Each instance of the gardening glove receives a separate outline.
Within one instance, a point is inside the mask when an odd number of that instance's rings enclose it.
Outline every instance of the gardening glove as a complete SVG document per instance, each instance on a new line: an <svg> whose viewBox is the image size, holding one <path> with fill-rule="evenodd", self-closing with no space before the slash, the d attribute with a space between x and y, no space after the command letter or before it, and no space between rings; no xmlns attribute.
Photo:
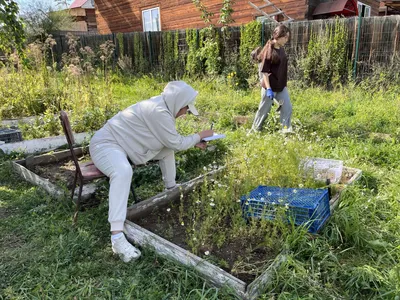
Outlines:
<svg viewBox="0 0 400 300"><path fill-rule="evenodd" d="M270 88L266 90L266 94L269 99L270 97L270 100L273 100L274 96L274 94L271 88Z"/></svg>

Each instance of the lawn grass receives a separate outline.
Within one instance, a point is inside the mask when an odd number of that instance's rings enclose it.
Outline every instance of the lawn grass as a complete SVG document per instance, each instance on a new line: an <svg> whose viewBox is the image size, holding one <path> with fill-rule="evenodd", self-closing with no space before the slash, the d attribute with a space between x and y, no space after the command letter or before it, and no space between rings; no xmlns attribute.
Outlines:
<svg viewBox="0 0 400 300"><path fill-rule="evenodd" d="M187 80L200 92L197 105L204 117L199 120L189 117L177 121L178 129L184 133L207 128L211 121L215 121L215 130L228 134L223 146L229 150L228 159L243 162L248 158L257 171L250 173L254 182L265 180L265 170L271 170L270 181L259 184L287 184L278 173L289 169L293 154L316 156L343 160L345 165L363 170L363 176L359 182L345 191L340 205L322 232L314 238L294 233L287 235L280 245L288 254L288 260L279 270L262 299L393 299L400 296L400 101L397 85L385 91L377 89L373 91L357 86L349 86L333 91L312 88L302 89L291 83L290 89L294 110L293 119L295 134L286 138L277 133L277 115L271 114L262 133L258 135L246 136L259 101L259 90L237 91L228 88L224 80L216 78L204 80ZM0 172L1 259L0 274L1 297L13 299L115 298L128 299L234 299L231 291L216 289L206 284L192 271L162 258L144 249L142 258L137 262L125 264L111 254L107 218L108 207L106 193L102 194L100 206L80 213L78 227L71 227L72 204L68 201L58 201L50 197L42 190L24 182L13 174L7 162L11 157L3 157ZM107 91L101 81L91 80L92 92L100 96L92 106L90 91L81 86L85 101L78 101L78 83L68 90L73 99L64 105L75 111L73 125L75 129L96 130L111 112L161 92L165 83L150 77L126 79L116 76ZM178 157L183 179L185 170L196 170L189 163L198 154L186 151ZM236 116L249 116L249 123L239 127L232 119ZM38 122L37 127L44 137L51 132ZM67 92L60 84L56 94L63 95Z"/></svg>

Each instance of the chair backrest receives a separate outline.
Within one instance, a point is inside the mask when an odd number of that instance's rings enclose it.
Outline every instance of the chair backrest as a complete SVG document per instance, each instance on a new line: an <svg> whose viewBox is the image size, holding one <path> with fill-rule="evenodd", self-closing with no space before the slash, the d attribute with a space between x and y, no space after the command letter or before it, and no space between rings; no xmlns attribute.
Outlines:
<svg viewBox="0 0 400 300"><path fill-rule="evenodd" d="M67 140L76 169L76 171L82 178L82 173L80 168L79 163L74 150L74 146L75 142L74 137L69 120L67 113L64 111L60 111L60 119L63 129L65 135Z"/></svg>
<svg viewBox="0 0 400 300"><path fill-rule="evenodd" d="M65 111L61 111L60 114L60 118L63 129L68 142L68 144L75 144L74 136L73 135L69 120L67 113Z"/></svg>

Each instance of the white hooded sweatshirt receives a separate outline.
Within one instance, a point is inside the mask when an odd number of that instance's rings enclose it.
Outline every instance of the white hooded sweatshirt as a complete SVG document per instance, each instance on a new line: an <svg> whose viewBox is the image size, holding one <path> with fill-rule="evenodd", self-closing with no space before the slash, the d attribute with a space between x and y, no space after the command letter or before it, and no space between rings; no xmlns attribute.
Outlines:
<svg viewBox="0 0 400 300"><path fill-rule="evenodd" d="M152 159L164 148L168 148L177 151L189 149L200 142L200 137L197 133L189 136L182 136L176 131L175 122L175 118L180 109L186 106L194 101L198 93L190 86L182 81L175 81L167 84L161 95L137 103L120 112L108 121L104 128L112 134L114 141L122 147L134 164L143 164ZM96 143L101 142L105 141L96 141Z"/></svg>

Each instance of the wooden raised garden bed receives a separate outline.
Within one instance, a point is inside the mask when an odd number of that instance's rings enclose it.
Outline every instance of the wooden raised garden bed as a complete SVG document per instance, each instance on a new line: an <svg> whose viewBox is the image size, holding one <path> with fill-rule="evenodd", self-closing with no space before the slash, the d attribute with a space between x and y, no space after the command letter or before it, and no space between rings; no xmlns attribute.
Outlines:
<svg viewBox="0 0 400 300"><path fill-rule="evenodd" d="M218 287L227 287L235 291L238 296L244 299L255 299L263 293L268 284L273 278L276 270L286 260L285 253L269 251L263 247L255 247L248 264L264 263L262 267L258 266L260 271L256 274L241 274L239 269L232 273L235 257L245 254L245 248L251 243L257 243L257 241L236 239L236 244L231 242L207 252L207 245L196 255L192 253L186 240L187 229L183 226L185 221L179 220L179 209L177 203L184 198L206 178L205 176L194 179L171 191L161 193L147 200L143 201L128 208L127 220L125 224L125 234L130 241L143 247L147 247L152 249L162 256L176 261L188 267L192 267L206 280ZM341 181L336 186L330 205L332 212L340 202L340 193L350 184L354 183L361 175L361 170L344 167ZM207 177L214 176L217 170L206 175ZM224 262L221 267L220 261ZM206 253L211 251L212 255Z"/></svg>
<svg viewBox="0 0 400 300"><path fill-rule="evenodd" d="M51 153L35 156L30 156L25 159L11 162L13 169L25 180L35 185L42 187L50 194L57 198L63 198L68 195L73 183L75 171L75 167L73 162L71 159L71 154L70 149L58 152ZM82 199L85 200L91 197L94 193L96 189L96 183L88 183L84 185L82 193ZM84 156L88 151L84 148L80 147L75 149L75 154L85 160L89 159L88 155ZM76 189L74 198L77 197L78 189Z"/></svg>

